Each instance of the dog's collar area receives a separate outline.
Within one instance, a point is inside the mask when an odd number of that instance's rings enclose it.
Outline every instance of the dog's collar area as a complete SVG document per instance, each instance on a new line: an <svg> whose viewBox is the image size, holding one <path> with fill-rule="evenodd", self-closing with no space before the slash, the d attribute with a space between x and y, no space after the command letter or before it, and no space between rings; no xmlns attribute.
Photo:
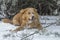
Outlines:
<svg viewBox="0 0 60 40"><path fill-rule="evenodd" d="M29 24L33 22L34 21L30 20L27 22Z"/></svg>
<svg viewBox="0 0 60 40"><path fill-rule="evenodd" d="M36 29L36 26L34 26L31 28L30 24L32 23L28 24L25 24L27 25L23 28L28 29L32 29L32 28Z"/></svg>
<svg viewBox="0 0 60 40"><path fill-rule="evenodd" d="M25 24L27 25L23 28L27 29L25 28L29 29L30 28L30 24Z"/></svg>

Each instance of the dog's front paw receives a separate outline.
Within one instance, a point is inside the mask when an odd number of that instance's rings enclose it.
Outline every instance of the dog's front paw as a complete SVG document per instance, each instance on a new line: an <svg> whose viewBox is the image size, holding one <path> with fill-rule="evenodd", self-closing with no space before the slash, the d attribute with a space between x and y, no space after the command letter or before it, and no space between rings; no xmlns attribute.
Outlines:
<svg viewBox="0 0 60 40"><path fill-rule="evenodd" d="M15 30L9 30L10 32L14 33L18 32Z"/></svg>
<svg viewBox="0 0 60 40"><path fill-rule="evenodd" d="M41 34L46 34L48 30L44 28L38 32Z"/></svg>

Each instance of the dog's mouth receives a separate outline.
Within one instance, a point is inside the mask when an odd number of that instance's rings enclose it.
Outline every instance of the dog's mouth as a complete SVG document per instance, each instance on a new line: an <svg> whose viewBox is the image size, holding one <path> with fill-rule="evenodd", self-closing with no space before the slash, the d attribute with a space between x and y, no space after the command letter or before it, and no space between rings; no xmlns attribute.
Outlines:
<svg viewBox="0 0 60 40"><path fill-rule="evenodd" d="M31 23L35 21L37 19L33 16L28 19L28 23Z"/></svg>
<svg viewBox="0 0 60 40"><path fill-rule="evenodd" d="M35 17L33 16L28 19L31 21L35 20Z"/></svg>
<svg viewBox="0 0 60 40"><path fill-rule="evenodd" d="M31 20L34 20L35 19L33 15Z"/></svg>

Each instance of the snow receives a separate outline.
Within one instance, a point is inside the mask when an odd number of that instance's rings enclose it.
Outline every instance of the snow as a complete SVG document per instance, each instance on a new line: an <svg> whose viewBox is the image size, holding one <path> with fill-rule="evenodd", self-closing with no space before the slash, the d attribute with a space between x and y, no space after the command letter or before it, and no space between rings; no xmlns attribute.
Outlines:
<svg viewBox="0 0 60 40"><path fill-rule="evenodd" d="M24 30L19 31L16 33L16 32L12 32L8 30L14 30L17 27L13 25L8 23L4 23L2 21L0 21L0 40L60 40L60 26L57 25L56 24L54 24L44 29L43 29L43 31L39 31L39 33L37 32L38 30L37 29L24 29ZM40 18L41 20L40 21L41 21L43 27L47 26L48 24L56 22L56 20L58 20L59 18L58 16L41 16L41 18ZM31 34L33 33L36 32L36 34L29 36ZM28 36L27 38L26 36ZM57 17L58 17L58 18ZM25 37L26 37L26 38Z"/></svg>

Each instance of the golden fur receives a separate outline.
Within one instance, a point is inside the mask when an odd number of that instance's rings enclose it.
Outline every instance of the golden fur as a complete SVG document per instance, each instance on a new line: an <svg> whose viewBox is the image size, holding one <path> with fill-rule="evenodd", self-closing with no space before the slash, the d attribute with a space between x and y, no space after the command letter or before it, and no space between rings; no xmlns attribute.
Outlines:
<svg viewBox="0 0 60 40"><path fill-rule="evenodd" d="M42 28L42 26L40 22L39 21L39 16L36 9L34 8L25 8L27 9L22 9L19 13L14 16L12 20L8 19L3 19L2 21L6 23L7 22L8 23L12 23L14 25L19 25L19 27L18 27L13 31L18 31L23 29L28 26L28 28L37 28L39 30L43 29ZM34 16L33 18L31 17ZM31 24L30 22L31 20ZM26 27L26 25L27 25L27 26Z"/></svg>

